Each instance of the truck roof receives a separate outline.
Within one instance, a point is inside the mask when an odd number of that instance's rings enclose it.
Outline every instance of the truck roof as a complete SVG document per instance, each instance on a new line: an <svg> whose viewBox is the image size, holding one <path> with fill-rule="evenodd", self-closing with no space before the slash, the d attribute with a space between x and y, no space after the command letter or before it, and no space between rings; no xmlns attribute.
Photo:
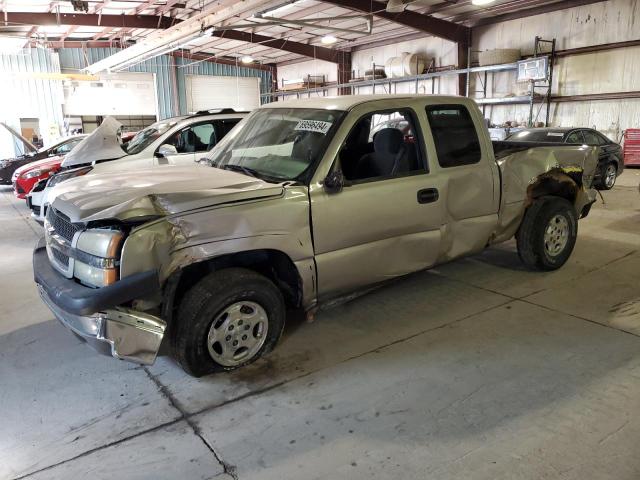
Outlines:
<svg viewBox="0 0 640 480"><path fill-rule="evenodd" d="M371 94L367 95L353 95L337 96L315 97L275 102L262 105L260 108L316 108L336 110L348 110L359 104L388 99L405 99L409 101L428 98L443 103L461 103L471 100L465 97L450 95L428 95L406 94Z"/></svg>

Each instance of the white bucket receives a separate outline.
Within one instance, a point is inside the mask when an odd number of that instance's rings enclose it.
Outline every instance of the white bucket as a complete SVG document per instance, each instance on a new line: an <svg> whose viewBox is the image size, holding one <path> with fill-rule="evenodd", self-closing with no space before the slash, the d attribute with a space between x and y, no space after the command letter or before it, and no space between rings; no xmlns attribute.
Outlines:
<svg viewBox="0 0 640 480"><path fill-rule="evenodd" d="M413 76L421 74L425 70L426 61L424 57L418 54L409 54L403 57L403 70L405 75Z"/></svg>
<svg viewBox="0 0 640 480"><path fill-rule="evenodd" d="M390 57L385 64L385 72L388 78L396 78L404 76L404 72L403 61L402 57Z"/></svg>

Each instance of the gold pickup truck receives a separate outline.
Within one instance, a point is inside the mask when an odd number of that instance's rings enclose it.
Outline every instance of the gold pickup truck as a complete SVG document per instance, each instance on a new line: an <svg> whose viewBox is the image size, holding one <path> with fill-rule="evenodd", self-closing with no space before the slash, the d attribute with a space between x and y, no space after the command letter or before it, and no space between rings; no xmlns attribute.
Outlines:
<svg viewBox="0 0 640 480"><path fill-rule="evenodd" d="M62 323L92 344L117 358L152 364L162 344L189 374L196 375L242 367L270 351L281 337L287 308L301 308L311 314L324 302L390 279L479 252L490 245L516 237L520 259L529 267L540 270L554 270L565 264L576 242L578 218L586 216L596 196L591 188L598 157L597 147L491 141L480 111L472 99L450 96L383 95L328 97L268 104L246 116L198 165L85 175L58 185L45 222L45 235L34 251L34 276L43 300Z"/></svg>

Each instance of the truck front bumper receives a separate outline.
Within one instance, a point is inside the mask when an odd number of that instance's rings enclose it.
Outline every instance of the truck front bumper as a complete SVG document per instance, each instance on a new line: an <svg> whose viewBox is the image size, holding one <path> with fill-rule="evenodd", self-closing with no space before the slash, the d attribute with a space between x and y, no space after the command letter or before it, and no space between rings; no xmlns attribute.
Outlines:
<svg viewBox="0 0 640 480"><path fill-rule="evenodd" d="M34 276L41 298L61 323L84 339L98 351L102 353L110 354L114 357L142 364L151 364L155 361L167 324L161 319L143 312L121 307L123 303L148 295L159 289L156 271L145 272L127 277L110 286L97 289L85 287L72 280L64 277L52 267L49 261L43 239L41 239L33 253Z"/></svg>

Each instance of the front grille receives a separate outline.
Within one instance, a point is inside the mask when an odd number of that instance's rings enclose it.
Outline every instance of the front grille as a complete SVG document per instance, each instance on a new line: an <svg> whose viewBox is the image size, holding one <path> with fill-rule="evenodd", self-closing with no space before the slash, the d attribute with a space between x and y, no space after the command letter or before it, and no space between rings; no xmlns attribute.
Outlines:
<svg viewBox="0 0 640 480"><path fill-rule="evenodd" d="M52 248L51 251L54 257L62 266L67 267L69 266L69 257L59 250L55 248Z"/></svg>
<svg viewBox="0 0 640 480"><path fill-rule="evenodd" d="M68 218L53 208L49 208L47 212L47 220L57 235L58 235L70 242L72 242L75 233L81 230L82 228L70 222Z"/></svg>

